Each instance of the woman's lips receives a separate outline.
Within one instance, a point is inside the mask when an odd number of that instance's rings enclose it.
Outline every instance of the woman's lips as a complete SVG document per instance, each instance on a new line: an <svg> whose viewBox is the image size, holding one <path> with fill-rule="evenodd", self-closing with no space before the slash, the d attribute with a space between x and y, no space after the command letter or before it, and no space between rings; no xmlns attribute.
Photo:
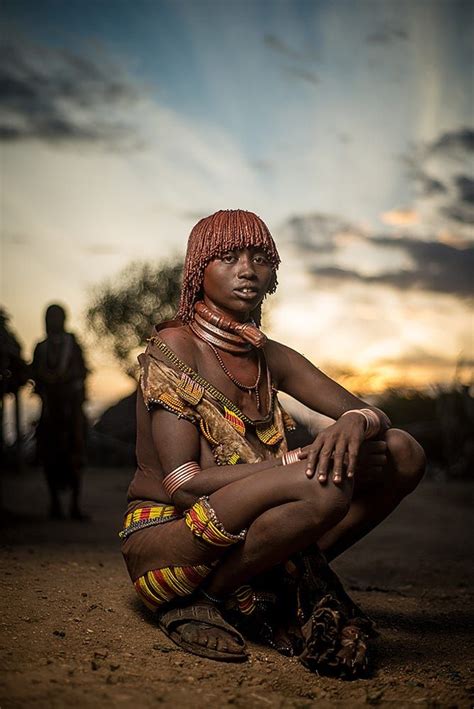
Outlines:
<svg viewBox="0 0 474 709"><path fill-rule="evenodd" d="M252 300L259 295L260 291L258 288L251 286L253 287L242 287L234 290L234 294L235 293L241 298L247 300Z"/></svg>

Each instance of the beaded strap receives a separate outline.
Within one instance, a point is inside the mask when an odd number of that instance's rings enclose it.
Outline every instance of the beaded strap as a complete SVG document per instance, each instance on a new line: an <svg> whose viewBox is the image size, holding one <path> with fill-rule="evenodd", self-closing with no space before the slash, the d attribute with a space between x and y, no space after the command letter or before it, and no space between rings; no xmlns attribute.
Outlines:
<svg viewBox="0 0 474 709"><path fill-rule="evenodd" d="M170 497L184 484L201 472L201 469L198 463L194 461L190 461L178 467L165 476L162 483L165 490Z"/></svg>
<svg viewBox="0 0 474 709"><path fill-rule="evenodd" d="M122 530L118 534L119 538L125 539L133 533L142 529L166 523L172 521L177 520L182 518L182 515L175 515L171 516L154 519L142 520L131 523L128 527Z"/></svg>
<svg viewBox="0 0 474 709"><path fill-rule="evenodd" d="M247 424L253 427L266 423L273 420L275 397L275 391L271 384L269 388L270 394L270 403L269 412L263 419L255 421L246 416L235 404L211 384L192 369L176 356L174 352L167 346L165 342L158 337L154 336L148 340L157 347L166 356L169 361L177 367L180 371L184 372L207 391L211 394L211 396L236 414ZM268 376L271 376L267 367Z"/></svg>
<svg viewBox="0 0 474 709"><path fill-rule="evenodd" d="M137 508L126 515L124 523L124 528L119 532L118 536L123 540L136 531L149 527L162 524L182 518L182 514L174 506L162 504L143 508Z"/></svg>

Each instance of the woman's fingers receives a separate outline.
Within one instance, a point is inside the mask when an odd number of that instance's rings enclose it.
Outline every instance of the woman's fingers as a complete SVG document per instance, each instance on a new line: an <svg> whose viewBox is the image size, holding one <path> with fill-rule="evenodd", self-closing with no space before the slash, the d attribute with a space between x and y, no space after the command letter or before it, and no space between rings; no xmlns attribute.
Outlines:
<svg viewBox="0 0 474 709"><path fill-rule="evenodd" d="M312 445L300 454L300 459L306 458L306 465L305 469L306 475L310 478L316 474L318 481L322 484L326 483L330 474L335 484L341 484L344 473L351 479L354 475L356 470L359 452L361 447L360 432L353 430L349 432L335 431L330 432L327 430L319 434ZM366 455L377 455L377 465L385 450L385 443L381 441L368 442L376 445L366 447Z"/></svg>
<svg viewBox="0 0 474 709"><path fill-rule="evenodd" d="M323 441L318 437L317 437L308 453L306 461L305 473L308 478L312 478L315 473L319 454L321 449L323 445Z"/></svg>
<svg viewBox="0 0 474 709"><path fill-rule="evenodd" d="M337 445L333 455L333 472L332 476L334 484L338 484L342 482L344 459L346 451L346 445L344 440L342 443Z"/></svg>
<svg viewBox="0 0 474 709"><path fill-rule="evenodd" d="M348 478L353 478L356 470L358 456L359 450L358 446L353 444L349 444L347 455L348 460L347 465L347 469L346 473Z"/></svg>
<svg viewBox="0 0 474 709"><path fill-rule="evenodd" d="M332 449L332 445L330 448L327 443L323 447L319 454L319 459L317 469L317 477L319 482L324 483L327 481L328 475L329 466L331 461Z"/></svg>

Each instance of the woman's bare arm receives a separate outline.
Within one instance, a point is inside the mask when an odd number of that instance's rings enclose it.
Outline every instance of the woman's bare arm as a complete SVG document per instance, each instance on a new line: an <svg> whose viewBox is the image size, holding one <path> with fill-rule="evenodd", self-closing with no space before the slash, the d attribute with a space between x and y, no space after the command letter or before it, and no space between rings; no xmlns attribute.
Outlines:
<svg viewBox="0 0 474 709"><path fill-rule="evenodd" d="M330 468L332 467L334 482L341 482L346 460L347 461L346 474L351 478L354 474L360 447L365 437L365 420L360 414L354 413L343 416L346 412L359 409L369 408L377 412L381 424L380 433L382 434L392 425L384 412L358 398L324 374L302 355L279 343L269 341L266 347L267 361L278 388L312 409L327 416L336 419L335 423L319 433L312 444L306 447L304 452L307 462L307 474L310 478L316 473L321 483L326 482Z"/></svg>
<svg viewBox="0 0 474 709"><path fill-rule="evenodd" d="M176 415L162 409L156 409L152 414L152 432L154 444L160 461L164 476L184 463L191 461L200 462L200 435L195 425L184 419L178 419ZM192 505L200 496L209 494L232 482L242 479L254 473L281 465L281 460L269 460L258 463L207 467L177 490L173 497L173 503L181 509L185 509Z"/></svg>

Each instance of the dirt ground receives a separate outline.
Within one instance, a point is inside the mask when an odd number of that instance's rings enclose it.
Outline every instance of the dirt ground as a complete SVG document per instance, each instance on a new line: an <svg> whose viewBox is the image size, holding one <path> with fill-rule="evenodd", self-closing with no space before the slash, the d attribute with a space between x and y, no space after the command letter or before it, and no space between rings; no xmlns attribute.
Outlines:
<svg viewBox="0 0 474 709"><path fill-rule="evenodd" d="M384 524L334 564L355 598L377 621L381 634L376 644L376 668L372 678L350 682L318 677L305 669L296 661L256 645L251 646L251 659L243 665L225 665L183 653L167 639L137 602L120 555L118 533L130 471L121 469L87 470L85 485L85 506L92 517L90 522L51 521L46 518L47 499L40 471L34 470L3 475L2 551L1 570L0 709L34 707L38 709L110 707L171 707L201 704L214 707L259 708L354 707L369 705L384 707L472 707L474 695L472 618L473 606L471 513L474 485L425 482Z"/></svg>

